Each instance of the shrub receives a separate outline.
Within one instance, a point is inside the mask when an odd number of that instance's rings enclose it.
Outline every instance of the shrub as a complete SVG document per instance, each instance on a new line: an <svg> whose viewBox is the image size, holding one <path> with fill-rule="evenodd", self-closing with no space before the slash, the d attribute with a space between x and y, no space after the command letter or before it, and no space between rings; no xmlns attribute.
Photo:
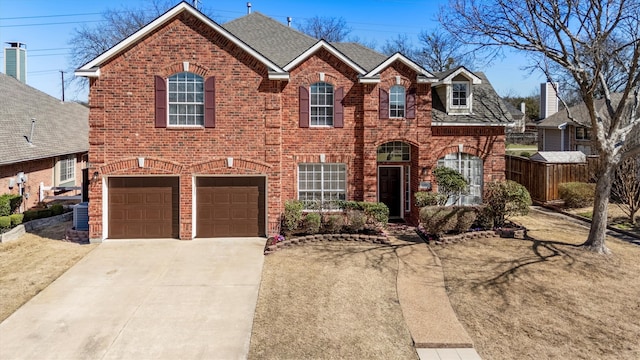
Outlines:
<svg viewBox="0 0 640 360"><path fill-rule="evenodd" d="M321 226L321 217L319 213L315 212L310 212L312 213L307 213L304 219L303 224L304 232L308 234L318 234Z"/></svg>
<svg viewBox="0 0 640 360"><path fill-rule="evenodd" d="M366 217L363 210L346 210L347 224L345 225L346 231L352 233L356 233L360 232L364 229L366 222Z"/></svg>
<svg viewBox="0 0 640 360"><path fill-rule="evenodd" d="M470 230L477 216L477 210L475 207L467 206L458 206L452 207L454 213L456 217L456 222L453 231L456 233L461 233L466 232Z"/></svg>
<svg viewBox="0 0 640 360"><path fill-rule="evenodd" d="M559 194L560 198L565 201L565 206L569 208L577 208L586 207L592 205L595 197L595 184L578 182L572 182L568 183L563 183L558 186Z"/></svg>
<svg viewBox="0 0 640 360"><path fill-rule="evenodd" d="M372 223L385 224L388 222L389 210L385 203L377 202L350 201L341 201L337 203L339 208L343 210L348 214L349 211L352 210L362 211L365 218L365 223Z"/></svg>
<svg viewBox="0 0 640 360"><path fill-rule="evenodd" d="M427 192L422 191L414 193L415 202L416 206L420 207L428 206L441 205L445 205L447 200L447 196L443 194L432 192Z"/></svg>
<svg viewBox="0 0 640 360"><path fill-rule="evenodd" d="M11 227L11 220L10 216L0 216L0 229L7 229Z"/></svg>
<svg viewBox="0 0 640 360"><path fill-rule="evenodd" d="M323 225L324 232L329 233L340 233L344 225L344 219L342 215L333 214L335 215L330 215L326 216Z"/></svg>
<svg viewBox="0 0 640 360"><path fill-rule="evenodd" d="M24 216L23 214L13 214L9 216L11 220L11 226L16 226L22 224Z"/></svg>
<svg viewBox="0 0 640 360"><path fill-rule="evenodd" d="M494 226L503 226L507 217L518 215L525 215L529 212L529 207L532 203L530 195L526 188L523 185L511 180L488 183L485 188L485 202L489 213L493 218Z"/></svg>
<svg viewBox="0 0 640 360"><path fill-rule="evenodd" d="M283 219L283 227L286 232L293 232L297 230L303 217L302 210L303 212L303 203L298 200L288 200L285 204L285 209Z"/></svg>
<svg viewBox="0 0 640 360"><path fill-rule="evenodd" d="M462 194L466 194L468 191L468 184L465 178L457 171L453 169L442 166L438 166L433 171L438 187L438 192L447 196L447 202L453 199L453 202L457 201L458 197Z"/></svg>
<svg viewBox="0 0 640 360"><path fill-rule="evenodd" d="M476 219L470 228L476 228L484 230L488 230L494 228L494 217L490 210L488 206L484 205L478 205L480 206L475 206L476 210Z"/></svg>
<svg viewBox="0 0 640 360"><path fill-rule="evenodd" d="M31 209L33 210L28 210L23 213L24 215L23 221L25 222L33 220L42 218L51 217L53 212L49 209Z"/></svg>
<svg viewBox="0 0 640 360"><path fill-rule="evenodd" d="M527 157L527 158L531 156L531 153L526 151L522 151L519 156L523 157Z"/></svg>
<svg viewBox="0 0 640 360"><path fill-rule="evenodd" d="M431 235L438 237L453 230L456 226L457 220L452 211L451 210L452 207L435 206L425 206L420 211L420 222L426 232Z"/></svg>
<svg viewBox="0 0 640 360"><path fill-rule="evenodd" d="M0 216L7 216L13 214L17 210L20 205L22 201L22 196L15 194L4 194L0 196Z"/></svg>
<svg viewBox="0 0 640 360"><path fill-rule="evenodd" d="M50 208L53 217L54 216L59 215L63 213L64 211L64 207L60 204L53 204Z"/></svg>

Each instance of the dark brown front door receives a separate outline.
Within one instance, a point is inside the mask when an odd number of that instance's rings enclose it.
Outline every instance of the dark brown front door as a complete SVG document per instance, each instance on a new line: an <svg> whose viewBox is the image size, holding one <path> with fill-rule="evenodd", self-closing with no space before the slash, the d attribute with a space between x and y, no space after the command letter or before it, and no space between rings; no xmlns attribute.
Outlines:
<svg viewBox="0 0 640 360"><path fill-rule="evenodd" d="M177 211L178 201L177 178L133 178L113 178L109 180L109 238L117 239L138 238L177 238Z"/></svg>
<svg viewBox="0 0 640 360"><path fill-rule="evenodd" d="M261 236L265 235L264 216L265 207L264 194L264 178L205 178L200 180L197 189L197 215L196 236L201 238L206 237L250 237Z"/></svg>
<svg viewBox="0 0 640 360"><path fill-rule="evenodd" d="M386 204L389 209L389 218L397 218L401 217L402 192L401 185L401 167L378 167L379 175L379 182L378 186L379 196L379 201Z"/></svg>

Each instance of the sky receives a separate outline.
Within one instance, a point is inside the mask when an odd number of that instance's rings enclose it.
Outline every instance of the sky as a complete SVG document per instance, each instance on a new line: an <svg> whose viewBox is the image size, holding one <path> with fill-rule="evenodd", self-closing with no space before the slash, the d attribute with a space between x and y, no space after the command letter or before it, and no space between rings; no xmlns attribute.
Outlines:
<svg viewBox="0 0 640 360"><path fill-rule="evenodd" d="M70 64L69 53L73 45L69 43L74 30L81 26L100 26L101 15L107 8L114 9L126 8L151 9L151 0L0 0L0 44L4 50L8 41L26 43L27 53L27 84L60 99L62 92L61 70L66 80L73 76L73 69ZM352 30L348 37L356 37L368 43L374 43L378 51L387 40L406 35L415 46L419 45L418 36L421 31L438 29L439 25L435 18L440 6L446 4L447 0L326 0L322 1L294 0L252 0L252 9L286 24L287 17L292 17L294 28L296 23L315 16L342 17ZM536 74L531 75L524 67L529 63L523 55L508 51L505 56L478 70L483 71L499 94L503 96L527 96L535 94L544 78ZM221 24L247 14L247 0L199 0L200 7L216 21ZM65 100L86 101L88 88L69 88L65 89ZM4 72L4 51L0 55L0 71ZM178 0L163 0L178 4Z"/></svg>

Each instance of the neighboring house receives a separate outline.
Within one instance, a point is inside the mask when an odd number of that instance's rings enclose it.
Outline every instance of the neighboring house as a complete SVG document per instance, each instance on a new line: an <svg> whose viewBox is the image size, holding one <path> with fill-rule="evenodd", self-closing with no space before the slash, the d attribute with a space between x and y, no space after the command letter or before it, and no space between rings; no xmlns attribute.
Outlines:
<svg viewBox="0 0 640 360"><path fill-rule="evenodd" d="M7 75L0 73L0 194L12 193L17 194L22 193L24 198L22 211L32 207L42 200L39 196L41 182L45 187L58 186L70 187L80 186L82 181L81 170L84 166L88 149L88 123L89 109L85 106L71 102L62 102Z"/></svg>
<svg viewBox="0 0 640 360"><path fill-rule="evenodd" d="M90 79L90 173L103 180L90 183L90 236L93 242L108 238L180 238L275 235L279 230L280 218L286 200L301 199L311 208L315 201L349 200L382 201L388 205L391 217L415 223L419 215L412 194L431 188L432 171L439 163L459 169L473 182L473 192L463 202L480 202L483 183L504 178L504 127L512 118L484 75L461 68L442 74L433 74L399 53L388 57L355 43L331 43L314 39L256 12L220 26L184 1L75 72Z"/></svg>
<svg viewBox="0 0 640 360"><path fill-rule="evenodd" d="M590 119L586 106L582 103L569 108L569 111L559 105L555 90L550 83L541 84L541 113L547 116L537 123L538 133L538 149L541 151L580 151L587 155L595 155L595 149L592 144ZM604 111L605 102L603 99L595 100L596 112ZM616 93L613 96L615 102Z"/></svg>
<svg viewBox="0 0 640 360"><path fill-rule="evenodd" d="M504 101L507 108L513 119L513 123L509 125L506 129L507 133L516 133L521 134L525 132L525 127L528 120L528 117L525 112L526 110L524 101L521 104L521 109L518 109L508 101Z"/></svg>

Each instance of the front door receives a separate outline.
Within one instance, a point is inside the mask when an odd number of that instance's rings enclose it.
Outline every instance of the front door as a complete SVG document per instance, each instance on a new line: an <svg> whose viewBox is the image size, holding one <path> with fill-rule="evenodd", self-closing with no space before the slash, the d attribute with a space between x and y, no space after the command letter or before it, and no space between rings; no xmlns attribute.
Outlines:
<svg viewBox="0 0 640 360"><path fill-rule="evenodd" d="M401 209L402 201L402 186L401 167L379 167L378 170L379 175L378 180L378 187L379 201L387 205L389 209L389 218L402 218L402 213Z"/></svg>

